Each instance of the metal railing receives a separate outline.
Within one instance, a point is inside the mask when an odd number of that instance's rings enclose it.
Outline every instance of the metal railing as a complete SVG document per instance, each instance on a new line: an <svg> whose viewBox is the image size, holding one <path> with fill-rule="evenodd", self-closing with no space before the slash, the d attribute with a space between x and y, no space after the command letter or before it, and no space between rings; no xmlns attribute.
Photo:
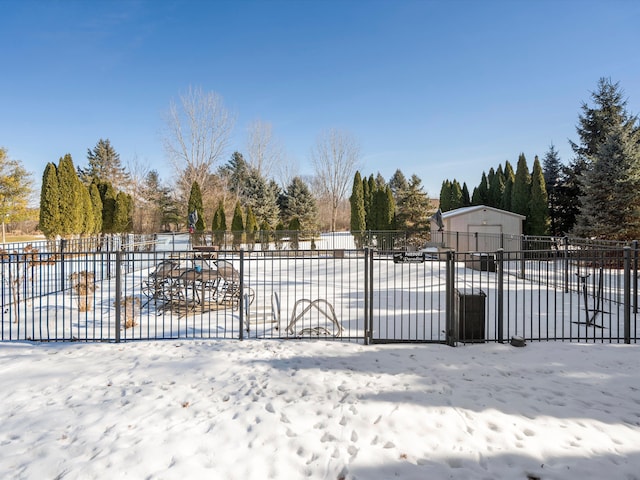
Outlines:
<svg viewBox="0 0 640 480"><path fill-rule="evenodd" d="M196 251L184 243L180 246L159 238L154 250L76 251L57 255L28 251L0 255L2 314L1 340L68 341L117 341L171 338L320 338L370 342L435 342L452 344L469 341L506 341L513 336L542 341L638 342L638 254L637 241L628 246L564 245L558 249L474 252L385 250L345 248L295 250L275 249ZM167 265L172 266L169 274L162 273ZM472 335L466 335L471 327L478 328Z"/></svg>

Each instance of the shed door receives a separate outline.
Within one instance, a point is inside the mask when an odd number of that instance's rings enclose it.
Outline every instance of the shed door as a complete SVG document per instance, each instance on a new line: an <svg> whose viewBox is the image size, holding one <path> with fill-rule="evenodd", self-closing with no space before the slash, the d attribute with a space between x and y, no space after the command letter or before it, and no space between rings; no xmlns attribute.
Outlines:
<svg viewBox="0 0 640 480"><path fill-rule="evenodd" d="M483 252L492 252L497 250L500 246L500 235L502 232L502 225L468 225L468 233L478 233L476 251Z"/></svg>

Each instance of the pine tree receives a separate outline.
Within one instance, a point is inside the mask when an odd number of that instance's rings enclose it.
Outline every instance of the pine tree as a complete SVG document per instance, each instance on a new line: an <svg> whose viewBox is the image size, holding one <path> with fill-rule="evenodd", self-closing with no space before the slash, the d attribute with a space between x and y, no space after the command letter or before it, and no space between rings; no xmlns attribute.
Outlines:
<svg viewBox="0 0 640 480"><path fill-rule="evenodd" d="M545 184L547 191L550 221L550 234L554 236L559 236L568 233L564 226L568 224L565 218L565 213L569 207L566 204L567 197L565 194L566 189L565 180L565 169L560 160L559 154L552 143L543 160L543 168ZM571 226L576 222L572 221Z"/></svg>
<svg viewBox="0 0 640 480"><path fill-rule="evenodd" d="M242 242L242 238L244 230L243 211L241 205L239 201L237 201L234 210L234 214L232 220L231 229L233 237L233 247L237 250Z"/></svg>
<svg viewBox="0 0 640 480"><path fill-rule="evenodd" d="M293 218L297 218L303 231L311 232L317 230L317 222L318 212L315 199L306 183L299 177L294 177L281 196L280 208L282 220L287 223Z"/></svg>
<svg viewBox="0 0 640 480"><path fill-rule="evenodd" d="M401 203L397 205L396 225L398 229L413 233L427 230L429 224L430 212L429 198L423 190L421 179L414 174L409 181L407 192L401 199Z"/></svg>
<svg viewBox="0 0 640 480"><path fill-rule="evenodd" d="M388 184L394 196L394 200L397 204L398 197L402 192L406 191L408 187L408 183L405 176L400 169L397 169L389 181Z"/></svg>
<svg viewBox="0 0 640 480"><path fill-rule="evenodd" d="M577 219L575 234L587 237L594 237L603 239L628 240L639 238L640 234L640 132L632 123L613 126L604 141L599 147L596 155L589 158L593 165L584 175L584 192L581 202L583 207Z"/></svg>
<svg viewBox="0 0 640 480"><path fill-rule="evenodd" d="M130 176L121 164L120 157L111 144L109 139L100 139L94 148L87 151L87 157L89 164L86 169L78 168L79 177L82 181L87 186L94 181L98 183L110 183L116 191L121 190L126 190L130 182Z"/></svg>
<svg viewBox="0 0 640 480"><path fill-rule="evenodd" d="M60 193L57 174L57 166L53 163L48 163L44 170L41 190L40 209L39 228L47 238L54 238L62 233L60 217Z"/></svg>
<svg viewBox="0 0 640 480"><path fill-rule="evenodd" d="M549 234L549 226L550 222L549 218L548 199L542 167L537 156L535 156L531 180L531 192L529 208L528 228L529 228L528 234L541 236Z"/></svg>
<svg viewBox="0 0 640 480"><path fill-rule="evenodd" d="M529 212L529 207L531 196L531 179L525 155L521 153L518 160L511 198L511 211L521 215L528 216ZM525 220L525 234L527 231L527 220Z"/></svg>
<svg viewBox="0 0 640 480"><path fill-rule="evenodd" d="M265 221L270 225L274 225L278 220L280 216L280 209L278 205L279 189L278 185L272 181L268 181L262 177L257 170L252 169L246 179L244 189L244 205L251 206L258 222L261 223Z"/></svg>
<svg viewBox="0 0 640 480"><path fill-rule="evenodd" d="M366 229L365 216L364 199L363 182L359 171L356 171L354 178L351 197L350 198L351 214L350 223L350 230L353 236L357 248L361 248L363 245L363 233Z"/></svg>
<svg viewBox="0 0 640 480"><path fill-rule="evenodd" d="M590 206L582 204L582 199L586 196L584 191L586 179L593 164L594 159L598 157L600 147L613 129L624 125L634 131L638 130L637 117L630 115L626 109L626 101L618 83L612 83L610 79L600 78L597 89L591 96L594 106L590 107L585 101L581 106L582 111L576 129L580 139L580 143L570 142L572 148L576 156L570 164L565 183L566 187L564 193L568 199L564 202L568 207L565 217L569 223L573 218L576 223L583 207L589 210ZM572 225L568 224L566 228L571 229Z"/></svg>

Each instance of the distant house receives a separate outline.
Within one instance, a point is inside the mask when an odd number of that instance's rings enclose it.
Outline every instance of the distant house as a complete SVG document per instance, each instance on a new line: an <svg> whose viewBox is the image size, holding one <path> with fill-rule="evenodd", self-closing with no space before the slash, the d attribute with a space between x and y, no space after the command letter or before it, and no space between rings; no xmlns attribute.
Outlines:
<svg viewBox="0 0 640 480"><path fill-rule="evenodd" d="M442 213L442 231L439 230L436 220L431 218L431 240L438 243L443 248L455 250L459 252L493 252L500 248L507 250L520 250L523 222L526 217L518 214L483 205L460 208Z"/></svg>

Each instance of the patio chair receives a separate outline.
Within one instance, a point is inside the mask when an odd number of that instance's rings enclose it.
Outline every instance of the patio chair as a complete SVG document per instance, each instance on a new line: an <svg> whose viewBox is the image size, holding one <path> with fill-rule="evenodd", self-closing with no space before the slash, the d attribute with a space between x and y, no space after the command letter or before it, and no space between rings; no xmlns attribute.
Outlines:
<svg viewBox="0 0 640 480"><path fill-rule="evenodd" d="M254 290L250 287L245 286L242 292L240 290L240 274L229 261L218 261L217 266L218 282L215 289L215 299L218 304L230 304L234 310L238 308L241 300L244 296L248 301L249 305L253 303L255 296Z"/></svg>
<svg viewBox="0 0 640 480"><path fill-rule="evenodd" d="M161 261L157 266L155 270L149 274L148 278L142 282L142 292L148 299L142 307L146 306L150 301L154 301L154 305L159 301L166 302L171 300L171 288L176 278L171 274L177 272L181 265L175 260L170 259Z"/></svg>

